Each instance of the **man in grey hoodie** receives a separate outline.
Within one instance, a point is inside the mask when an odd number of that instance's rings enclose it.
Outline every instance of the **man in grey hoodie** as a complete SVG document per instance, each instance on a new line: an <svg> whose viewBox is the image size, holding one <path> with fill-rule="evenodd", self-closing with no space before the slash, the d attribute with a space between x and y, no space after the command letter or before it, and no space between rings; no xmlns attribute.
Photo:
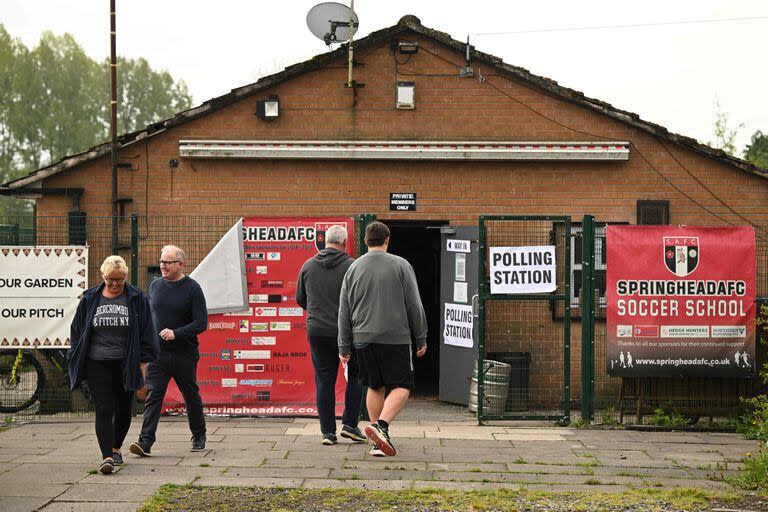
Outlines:
<svg viewBox="0 0 768 512"><path fill-rule="evenodd" d="M421 357L426 353L427 324L414 271L411 265L403 258L387 253L390 235L389 227L380 222L374 222L366 227L365 242L370 250L351 265L344 278L340 294L338 324L339 358L349 360L354 345L360 369L360 383L368 387L366 402L372 424L365 428L365 434L375 445L369 454L376 456L385 455L394 456L396 452L389 435L389 425L406 404L414 384L413 363L411 353L411 343L414 338L417 346L416 356Z"/></svg>
<svg viewBox="0 0 768 512"><path fill-rule="evenodd" d="M324 446L337 443L335 412L335 386L338 372L339 358L337 342L338 332L337 321L340 290L345 273L354 260L345 251L347 235L345 227L334 224L325 231L325 248L303 264L298 277L296 289L296 301L307 313L307 329L313 365L315 370L316 399ZM347 363L347 380L341 436L359 443L366 440L358 425L363 390L357 379L357 361L353 358Z"/></svg>

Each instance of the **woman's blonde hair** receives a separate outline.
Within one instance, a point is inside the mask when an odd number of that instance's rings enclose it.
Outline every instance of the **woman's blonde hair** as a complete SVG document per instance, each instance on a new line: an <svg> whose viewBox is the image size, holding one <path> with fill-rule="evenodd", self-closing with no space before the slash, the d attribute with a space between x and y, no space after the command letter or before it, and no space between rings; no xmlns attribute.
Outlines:
<svg viewBox="0 0 768 512"><path fill-rule="evenodd" d="M110 273L114 270L118 270L127 276L129 271L129 270L125 261L121 256L115 255L109 255L103 262L100 268L100 270L103 277Z"/></svg>

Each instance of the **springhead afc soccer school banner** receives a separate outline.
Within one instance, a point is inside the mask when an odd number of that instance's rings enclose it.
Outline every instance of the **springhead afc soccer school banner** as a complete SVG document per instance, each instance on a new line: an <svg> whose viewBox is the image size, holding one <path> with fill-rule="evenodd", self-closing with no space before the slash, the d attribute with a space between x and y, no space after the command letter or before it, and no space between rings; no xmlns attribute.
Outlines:
<svg viewBox="0 0 768 512"><path fill-rule="evenodd" d="M755 374L756 253L754 229L749 227L607 226L607 367L609 375L622 377L669 376L749 377Z"/></svg>

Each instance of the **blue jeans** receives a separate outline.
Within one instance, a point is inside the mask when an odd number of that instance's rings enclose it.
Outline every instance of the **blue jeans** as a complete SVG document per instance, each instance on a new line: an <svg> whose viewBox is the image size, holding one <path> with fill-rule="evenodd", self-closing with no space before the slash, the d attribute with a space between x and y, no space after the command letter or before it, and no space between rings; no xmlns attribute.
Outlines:
<svg viewBox="0 0 768 512"><path fill-rule="evenodd" d="M338 353L337 339L333 337L319 336L308 336L313 364L315 371L316 399L318 412L322 433L336 433L335 408L335 388L340 360ZM357 378L357 362L354 352L348 366L348 380L345 393L345 404L342 423L351 427L357 427L361 408L363 389L359 384Z"/></svg>

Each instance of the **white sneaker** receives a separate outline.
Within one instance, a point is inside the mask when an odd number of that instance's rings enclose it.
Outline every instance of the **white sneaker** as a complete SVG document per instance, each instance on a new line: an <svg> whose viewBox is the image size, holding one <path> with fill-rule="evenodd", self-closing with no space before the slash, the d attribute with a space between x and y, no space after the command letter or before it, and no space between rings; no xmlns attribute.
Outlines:
<svg viewBox="0 0 768 512"><path fill-rule="evenodd" d="M371 446L370 451L367 453L371 456L376 457L384 457L387 455L382 451L376 446L377 445L372 443Z"/></svg>

